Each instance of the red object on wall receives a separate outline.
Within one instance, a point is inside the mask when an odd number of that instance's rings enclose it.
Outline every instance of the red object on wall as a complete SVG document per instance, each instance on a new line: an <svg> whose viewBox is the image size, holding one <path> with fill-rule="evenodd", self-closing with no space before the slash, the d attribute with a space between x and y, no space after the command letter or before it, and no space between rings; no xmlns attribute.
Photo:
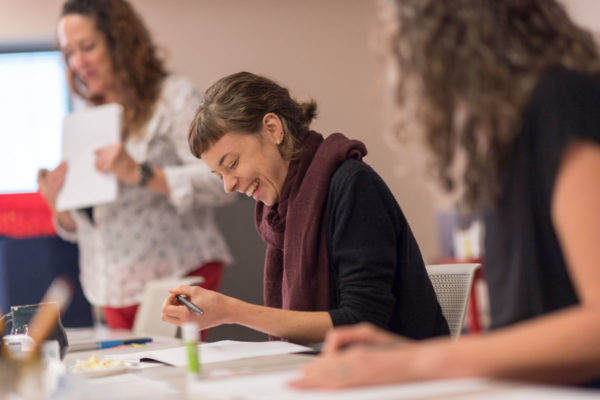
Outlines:
<svg viewBox="0 0 600 400"><path fill-rule="evenodd" d="M38 193L19 193L17 194L4 194L0 195L0 236L7 236L15 238L26 238L31 237L55 235L51 211L46 203L44 198Z"/></svg>

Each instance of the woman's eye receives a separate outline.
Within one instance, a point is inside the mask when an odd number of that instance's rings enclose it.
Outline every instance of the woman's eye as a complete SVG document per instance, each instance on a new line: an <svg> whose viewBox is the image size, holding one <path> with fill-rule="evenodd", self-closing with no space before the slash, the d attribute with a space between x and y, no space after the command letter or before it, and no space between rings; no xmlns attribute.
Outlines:
<svg viewBox="0 0 600 400"><path fill-rule="evenodd" d="M82 46L82 50L87 52L93 50L95 46L95 43L90 43L92 44L89 44Z"/></svg>
<svg viewBox="0 0 600 400"><path fill-rule="evenodd" d="M235 160L229 165L229 169L234 169L237 165L238 161L237 159Z"/></svg>

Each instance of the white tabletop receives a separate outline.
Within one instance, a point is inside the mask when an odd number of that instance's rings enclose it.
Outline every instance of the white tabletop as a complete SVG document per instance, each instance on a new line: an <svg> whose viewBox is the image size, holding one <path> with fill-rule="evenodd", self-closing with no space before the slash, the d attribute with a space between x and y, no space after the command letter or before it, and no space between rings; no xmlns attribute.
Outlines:
<svg viewBox="0 0 600 400"><path fill-rule="evenodd" d="M289 388L287 383L299 375L300 367L310 361L313 356L301 354L281 354L204 364L200 378L193 381L188 380L186 368L161 365L131 367L114 375L89 379L70 373L64 375L52 398L65 399L205 399L304 399L334 400L371 399L485 399L500 400L541 399L545 400L562 399L585 399L600 398L600 391L588 391L576 389L529 385L512 382L503 382L486 379L473 379L438 381L363 388L340 391L302 391ZM87 359L94 354L103 355L131 354L135 359L135 353L146 352L150 349L166 349L182 346L181 340L173 338L157 338L150 344L139 347L128 346L117 348L68 353L63 363L68 370L79 360ZM97 331L85 333L95 339L134 338L133 333L125 331ZM77 333L81 339L89 339L82 331Z"/></svg>

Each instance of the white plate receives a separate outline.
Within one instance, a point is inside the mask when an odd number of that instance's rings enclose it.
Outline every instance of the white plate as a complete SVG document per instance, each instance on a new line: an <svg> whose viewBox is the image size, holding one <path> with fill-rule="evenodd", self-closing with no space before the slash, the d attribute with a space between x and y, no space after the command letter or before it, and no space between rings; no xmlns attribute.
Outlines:
<svg viewBox="0 0 600 400"><path fill-rule="evenodd" d="M126 365L90 370L74 371L70 371L74 375L81 376L87 378L95 378L113 375L123 373L127 371L129 367Z"/></svg>

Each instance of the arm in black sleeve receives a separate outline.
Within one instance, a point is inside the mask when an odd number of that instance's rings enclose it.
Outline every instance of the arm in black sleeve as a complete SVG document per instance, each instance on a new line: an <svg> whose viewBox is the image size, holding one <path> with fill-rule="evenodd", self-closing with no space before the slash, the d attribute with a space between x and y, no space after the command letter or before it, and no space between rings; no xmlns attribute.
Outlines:
<svg viewBox="0 0 600 400"><path fill-rule="evenodd" d="M397 263L397 237L401 228L399 224L399 208L393 196L381 178L367 165L352 160L344 163L334 174L330 186L327 204L327 234L330 265L330 279L332 291L332 303L330 313L334 326L367 321L383 328L387 328L395 307L396 297L393 292Z"/></svg>

